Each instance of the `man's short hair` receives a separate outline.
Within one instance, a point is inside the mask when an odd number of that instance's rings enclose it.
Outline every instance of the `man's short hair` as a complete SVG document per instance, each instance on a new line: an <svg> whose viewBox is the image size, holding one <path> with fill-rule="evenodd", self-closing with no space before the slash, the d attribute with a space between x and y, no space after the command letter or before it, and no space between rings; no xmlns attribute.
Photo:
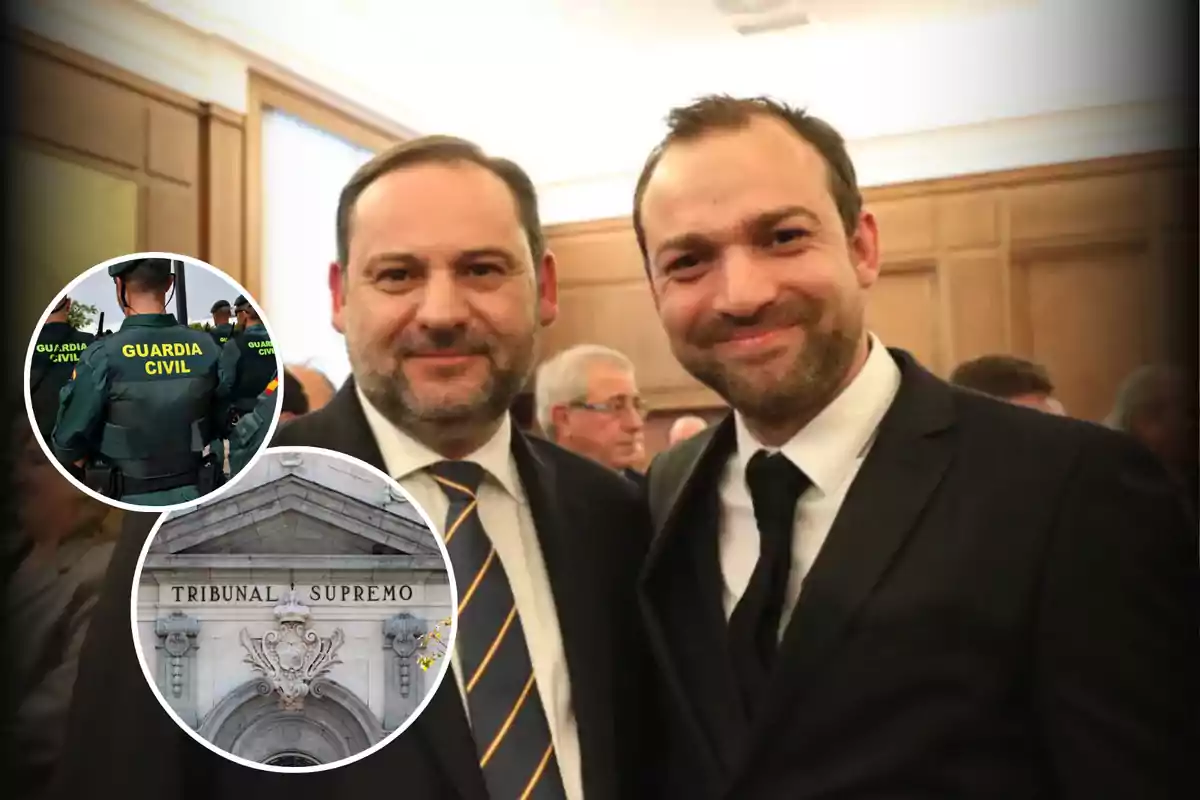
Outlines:
<svg viewBox="0 0 1200 800"><path fill-rule="evenodd" d="M667 116L668 133L648 156L637 182L634 196L633 227L644 259L649 262L641 216L641 207L644 193L663 154L673 144L694 141L710 133L742 129L759 117L773 118L786 123L795 133L814 147L826 162L830 191L847 235L854 235L863 204L854 166L842 136L832 125L806 111L767 97L738 98L727 95L708 95L685 106L673 108Z"/></svg>
<svg viewBox="0 0 1200 800"><path fill-rule="evenodd" d="M282 406L281 411L301 415L307 413L310 409L307 395L302 384L286 367L284 371Z"/></svg>
<svg viewBox="0 0 1200 800"><path fill-rule="evenodd" d="M1135 417L1168 397L1175 381L1182 381L1182 373L1173 366L1162 364L1142 365L1129 374L1121 383L1116 393L1113 408L1104 421L1105 426L1128 433L1131 431Z"/></svg>
<svg viewBox="0 0 1200 800"><path fill-rule="evenodd" d="M127 288L136 292L166 292L169 288L173 276L172 263L170 259L160 258L147 258L138 260L124 269L119 277L123 279Z"/></svg>
<svg viewBox="0 0 1200 800"><path fill-rule="evenodd" d="M509 188L517 205L518 217L527 237L535 268L539 267L546 248L544 234L541 227L536 192L532 181L525 171L515 163L507 159L489 156L476 144L462 138L438 135L418 138L400 143L378 154L355 172L340 193L337 210L336 233L337 259L343 270L347 268L356 201L366 189L383 176L405 168L428 164L474 164L487 170L501 179Z"/></svg>
<svg viewBox="0 0 1200 800"><path fill-rule="evenodd" d="M950 375L950 382L961 387L971 389L1001 399L1009 399L1027 395L1053 395L1054 386L1045 367L1025 359L1008 355L987 355L959 364Z"/></svg>
<svg viewBox="0 0 1200 800"><path fill-rule="evenodd" d="M578 402L586 397L588 389L588 368L594 363L609 363L632 374L635 370L633 362L624 354L614 349L594 344L581 344L561 352L541 364L538 368L535 380L535 403L537 420L540 428L551 439L556 438L553 428L552 409L556 406Z"/></svg>

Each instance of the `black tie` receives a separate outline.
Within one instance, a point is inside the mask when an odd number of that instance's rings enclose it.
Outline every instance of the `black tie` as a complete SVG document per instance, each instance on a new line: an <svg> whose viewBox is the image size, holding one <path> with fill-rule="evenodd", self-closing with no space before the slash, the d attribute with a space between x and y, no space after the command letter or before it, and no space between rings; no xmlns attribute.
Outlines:
<svg viewBox="0 0 1200 800"><path fill-rule="evenodd" d="M458 589L458 626L454 664L463 682L473 734L489 796L493 800L563 800L565 794L546 717L536 683L523 629L504 568L482 525L477 506L477 490L483 477L483 468L472 462L442 461L428 469L450 501L444 538Z"/></svg>
<svg viewBox="0 0 1200 800"><path fill-rule="evenodd" d="M797 500L810 483L808 477L781 453L771 454L760 450L748 461L746 479L751 496L760 539L760 554L746 590L736 605L729 622L729 637L735 667L748 709L752 712L772 666L778 642L779 629L791 562L791 545Z"/></svg>

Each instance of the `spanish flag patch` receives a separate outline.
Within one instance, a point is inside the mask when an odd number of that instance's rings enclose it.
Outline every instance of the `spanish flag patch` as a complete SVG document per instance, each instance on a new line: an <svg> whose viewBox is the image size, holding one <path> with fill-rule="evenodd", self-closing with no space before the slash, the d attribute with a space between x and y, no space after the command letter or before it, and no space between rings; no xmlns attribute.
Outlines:
<svg viewBox="0 0 1200 800"><path fill-rule="evenodd" d="M71 377L72 382L76 377L77 371L78 370L74 369L73 369Z"/></svg>
<svg viewBox="0 0 1200 800"><path fill-rule="evenodd" d="M271 394L275 391L278 386L278 379L276 378L270 381L267 386L265 390L265 394Z"/></svg>

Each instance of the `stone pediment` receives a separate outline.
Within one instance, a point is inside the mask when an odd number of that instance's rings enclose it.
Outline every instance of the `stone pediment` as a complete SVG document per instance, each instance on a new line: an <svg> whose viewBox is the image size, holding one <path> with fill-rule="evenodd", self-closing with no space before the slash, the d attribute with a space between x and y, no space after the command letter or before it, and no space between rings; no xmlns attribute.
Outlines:
<svg viewBox="0 0 1200 800"><path fill-rule="evenodd" d="M394 497L389 503L372 504L291 474L243 492L223 497L166 521L160 528L149 551L155 555L328 555L427 556L440 554L436 541L411 504Z"/></svg>

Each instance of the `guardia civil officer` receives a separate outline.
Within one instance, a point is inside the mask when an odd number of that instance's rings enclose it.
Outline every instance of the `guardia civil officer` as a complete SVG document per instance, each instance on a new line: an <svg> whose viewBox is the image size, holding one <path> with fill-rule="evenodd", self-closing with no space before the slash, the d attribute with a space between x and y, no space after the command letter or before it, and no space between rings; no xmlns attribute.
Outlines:
<svg viewBox="0 0 1200 800"><path fill-rule="evenodd" d="M234 334L240 333L246 329L248 325L246 314L248 309L252 306L244 295L240 295L234 300L233 309L235 317L235 322L233 330Z"/></svg>
<svg viewBox="0 0 1200 800"><path fill-rule="evenodd" d="M65 296L52 311L39 332L30 370L30 394L37 428L44 443L50 444L59 406L59 394L71 376L82 353L95 339L95 335L77 329L68 321L72 300Z"/></svg>
<svg viewBox="0 0 1200 800"><path fill-rule="evenodd" d="M282 398L279 391L280 381L277 376L270 381L264 391L258 397L254 408L239 418L229 435L229 469L231 477L244 469L254 455L265 443L277 405L281 403L280 422L302 413L288 410L297 406L297 400L307 411L307 401L297 380L286 369L284 373Z"/></svg>
<svg viewBox="0 0 1200 800"><path fill-rule="evenodd" d="M215 325L209 332L220 346L224 346L234 332L234 325L231 320L232 314L230 303L222 299L214 303L210 311Z"/></svg>
<svg viewBox="0 0 1200 800"><path fill-rule="evenodd" d="M211 437L217 411L217 365L221 349L207 332L190 329L166 311L166 296L173 284L170 259L151 258L130 260L108 267L125 318L119 330L91 345L80 360L73 378L63 388L53 442L56 457L93 489L111 498L138 505L163 506L195 499L215 487L218 478L211 462L204 459L203 448Z"/></svg>
<svg viewBox="0 0 1200 800"><path fill-rule="evenodd" d="M218 394L223 404L223 416L226 424L230 430L241 415L251 412L257 403L258 397L276 375L278 367L273 344L257 310L240 295L233 305L238 317L239 329L227 342L220 356Z"/></svg>

